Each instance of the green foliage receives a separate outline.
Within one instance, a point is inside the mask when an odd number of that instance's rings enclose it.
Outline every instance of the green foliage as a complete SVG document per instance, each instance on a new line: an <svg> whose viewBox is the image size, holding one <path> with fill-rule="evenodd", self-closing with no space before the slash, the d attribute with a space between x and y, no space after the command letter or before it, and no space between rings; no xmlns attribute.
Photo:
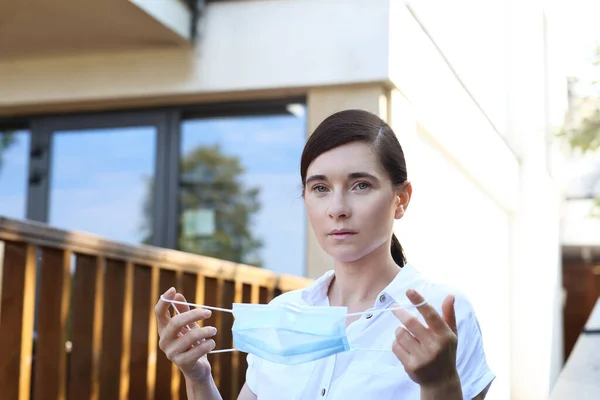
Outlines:
<svg viewBox="0 0 600 400"><path fill-rule="evenodd" d="M559 135L567 140L570 146L573 150L577 150L582 154L590 152L597 152L600 148L600 80L596 80L592 82L594 92L597 93L595 97L589 97L582 99L574 109L569 111L565 125ZM596 198L589 215L600 219L600 198ZM592 64L598 68L598 75L600 78L600 45L596 50L596 59Z"/></svg>
<svg viewBox="0 0 600 400"><path fill-rule="evenodd" d="M12 131L6 131L4 132L0 132L0 171L1 169L4 161L3 156L6 150L16 142L16 137L14 132Z"/></svg>
<svg viewBox="0 0 600 400"><path fill-rule="evenodd" d="M561 136L566 137L572 149L580 150L583 153L597 151L600 147L600 108L597 108L591 111L588 111L586 116L582 119L580 123L570 128L566 128L561 132Z"/></svg>
<svg viewBox="0 0 600 400"><path fill-rule="evenodd" d="M219 145L209 147L200 146L183 156L180 165L179 205L180 217L178 244L179 249L188 252L256 266L263 266L259 253L263 244L253 233L251 227L252 219L260 209L259 188L247 188L242 181L245 170L237 157L223 154ZM212 235L204 236L187 236L183 229L185 211L198 209L214 210L214 231ZM151 195L147 195L144 207L145 220L144 231L149 232L152 204ZM148 180L148 194L152 193L153 182Z"/></svg>
<svg viewBox="0 0 600 400"><path fill-rule="evenodd" d="M595 105L591 108L588 107L575 111L583 114L578 116L569 115L570 119L576 117L579 120L569 121L563 129L560 135L567 139L573 149L579 150L583 153L590 152L594 152L600 149L600 99L595 99L595 101L587 103ZM600 77L600 45L596 50L596 59L593 64L597 67ZM600 80L595 80L592 84L596 92L600 97Z"/></svg>

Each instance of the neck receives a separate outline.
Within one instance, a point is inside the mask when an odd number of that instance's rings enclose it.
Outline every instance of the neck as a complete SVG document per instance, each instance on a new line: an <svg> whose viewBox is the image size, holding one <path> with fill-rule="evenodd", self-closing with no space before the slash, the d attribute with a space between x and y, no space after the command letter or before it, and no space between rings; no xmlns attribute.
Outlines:
<svg viewBox="0 0 600 400"><path fill-rule="evenodd" d="M401 268L394 262L390 252L390 243L382 245L382 246L363 258L352 262L334 262L335 277L330 286L328 294L331 305L340 306L347 306L351 310L371 307L379 294L395 277Z"/></svg>

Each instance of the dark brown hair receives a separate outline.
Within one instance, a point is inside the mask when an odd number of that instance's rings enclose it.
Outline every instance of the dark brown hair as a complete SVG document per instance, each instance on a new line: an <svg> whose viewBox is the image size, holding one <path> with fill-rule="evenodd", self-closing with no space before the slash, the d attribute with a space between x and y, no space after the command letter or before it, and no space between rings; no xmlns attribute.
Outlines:
<svg viewBox="0 0 600 400"><path fill-rule="evenodd" d="M401 146L395 134L389 125L377 116L368 111L352 109L338 112L330 116L321 123L307 141L302 154L300 170L301 170L302 188L305 186L307 170L310 164L320 155L339 146L354 142L362 142L372 145L384 169L387 173L394 187L400 187L407 179L407 172L404 154ZM402 267L407 262L402 247L394 233L391 244L391 254L395 263Z"/></svg>

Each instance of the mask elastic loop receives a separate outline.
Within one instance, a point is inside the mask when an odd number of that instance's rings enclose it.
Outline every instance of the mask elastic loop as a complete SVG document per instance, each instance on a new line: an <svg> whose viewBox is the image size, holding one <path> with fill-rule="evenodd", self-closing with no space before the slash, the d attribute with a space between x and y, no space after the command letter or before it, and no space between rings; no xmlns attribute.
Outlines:
<svg viewBox="0 0 600 400"><path fill-rule="evenodd" d="M222 353L229 352L233 352L238 351L237 349L233 348L229 349L225 349L213 350L208 353L209 354Z"/></svg>
<svg viewBox="0 0 600 400"><path fill-rule="evenodd" d="M194 304L195 303L184 302L173 300L166 299L161 295L160 297L162 301L169 302L173 304L177 304L184 305L193 306L199 308L203 308L213 310L226 312L231 313L233 313L233 310L229 309L222 308L204 305Z"/></svg>
<svg viewBox="0 0 600 400"><path fill-rule="evenodd" d="M174 304L179 304L198 307L216 310L219 311L223 311L232 313L232 310L202 305L198 305L193 303L182 302L173 300L164 299L161 294L161 300L166 302L170 302L173 308L178 315L182 314L181 313ZM209 354L221 353L239 351L233 347L229 349L223 349L213 350L208 353ZM185 326L190 330L193 329L188 325Z"/></svg>
<svg viewBox="0 0 600 400"><path fill-rule="evenodd" d="M367 311L371 314L381 313L396 310L410 308L418 308L428 303L425 299L424 301L418 304L414 305L405 306L399 307L395 307L383 309L373 310L369 310L361 312L352 313L346 314L346 317L355 316L360 316L367 312Z"/></svg>

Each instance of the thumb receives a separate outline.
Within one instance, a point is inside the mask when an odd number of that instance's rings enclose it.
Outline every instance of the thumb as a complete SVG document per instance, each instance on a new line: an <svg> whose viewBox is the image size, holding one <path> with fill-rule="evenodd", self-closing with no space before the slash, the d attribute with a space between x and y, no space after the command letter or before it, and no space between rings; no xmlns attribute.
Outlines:
<svg viewBox="0 0 600 400"><path fill-rule="evenodd" d="M457 334L456 320L455 311L454 307L455 299L454 295L448 295L443 302L442 307L443 318L446 323L455 334Z"/></svg>
<svg viewBox="0 0 600 400"><path fill-rule="evenodd" d="M164 301L161 299L159 299L156 305L154 310L157 321L159 332L160 332L166 327L169 322L170 318L169 308L171 304L170 302ZM165 299L170 300L174 298L176 291L174 288L171 288L162 295Z"/></svg>

